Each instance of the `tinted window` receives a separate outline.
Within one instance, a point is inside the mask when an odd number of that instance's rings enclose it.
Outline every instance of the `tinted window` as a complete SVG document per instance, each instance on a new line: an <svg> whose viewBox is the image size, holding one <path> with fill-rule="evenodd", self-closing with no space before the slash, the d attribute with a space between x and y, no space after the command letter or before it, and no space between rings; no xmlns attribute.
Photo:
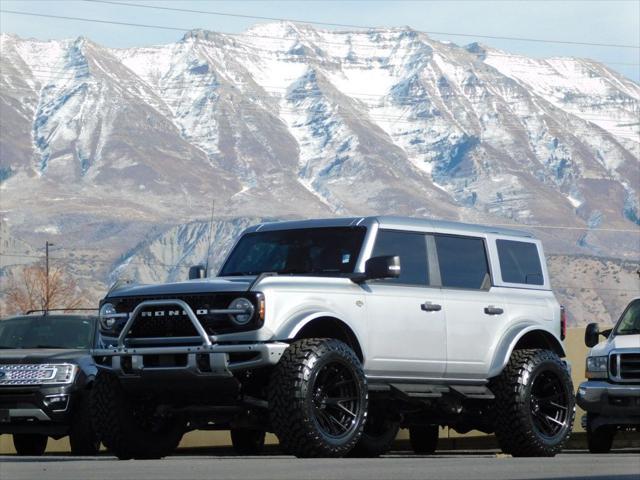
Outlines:
<svg viewBox="0 0 640 480"><path fill-rule="evenodd" d="M476 289L487 288L491 285L483 239L446 236L439 236L435 238L436 242L442 286L449 287Z"/></svg>
<svg viewBox="0 0 640 480"><path fill-rule="evenodd" d="M331 227L327 228L313 228L257 232L244 235L232 252L220 273L221 276L248 275L256 275L264 272L312 274L329 274L352 273L356 263L366 231L364 227Z"/></svg>
<svg viewBox="0 0 640 480"><path fill-rule="evenodd" d="M400 277L395 279L385 279L384 282L391 282L407 284L426 285L429 283L426 245L425 235L417 233L412 233L384 230L380 230L377 235L372 257L396 255L400 257L401 273Z"/></svg>
<svg viewBox="0 0 640 480"><path fill-rule="evenodd" d="M526 284L542 285L544 282L540 261L537 248L534 243L504 240L496 240L502 277L503 282Z"/></svg>
<svg viewBox="0 0 640 480"><path fill-rule="evenodd" d="M95 323L95 318L52 316L30 316L26 317L19 317L0 321L0 348L7 349L46 348L65 349L70 349L74 348L87 349L91 347Z"/></svg>

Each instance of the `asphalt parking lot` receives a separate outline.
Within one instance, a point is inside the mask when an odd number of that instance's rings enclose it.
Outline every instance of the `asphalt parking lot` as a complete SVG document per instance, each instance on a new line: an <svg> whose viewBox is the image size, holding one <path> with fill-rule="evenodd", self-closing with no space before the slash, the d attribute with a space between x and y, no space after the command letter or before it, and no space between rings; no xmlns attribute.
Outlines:
<svg viewBox="0 0 640 480"><path fill-rule="evenodd" d="M636 480L640 477L640 450L634 449L603 455L594 455L581 451L571 451L550 459L518 459L492 452L439 452L428 457L399 452L376 459L300 459L278 455L247 457L220 455L177 455L160 460L138 461L119 461L107 455L88 458L51 455L37 458L31 457L0 456L0 480L43 479L57 480L128 479L147 480L180 479L186 480L197 479L280 479L362 479L366 480L387 479L526 479L599 479Z"/></svg>

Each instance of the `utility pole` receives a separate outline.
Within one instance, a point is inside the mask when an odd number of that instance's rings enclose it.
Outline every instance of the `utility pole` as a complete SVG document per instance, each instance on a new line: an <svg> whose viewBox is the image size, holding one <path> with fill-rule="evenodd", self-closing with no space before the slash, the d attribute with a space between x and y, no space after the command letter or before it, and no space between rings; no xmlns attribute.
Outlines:
<svg viewBox="0 0 640 480"><path fill-rule="evenodd" d="M45 306L44 310L45 310L44 314L47 315L49 308L49 247L55 245L47 241L46 240L45 246L45 250L46 254L45 259L46 270L45 291Z"/></svg>

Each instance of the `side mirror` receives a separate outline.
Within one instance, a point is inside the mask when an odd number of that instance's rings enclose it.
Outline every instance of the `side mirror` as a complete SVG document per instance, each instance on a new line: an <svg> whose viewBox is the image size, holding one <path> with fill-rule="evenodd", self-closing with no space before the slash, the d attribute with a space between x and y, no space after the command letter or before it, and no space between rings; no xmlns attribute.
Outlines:
<svg viewBox="0 0 640 480"><path fill-rule="evenodd" d="M593 347L599 343L599 336L601 333L599 330L599 323L591 323L586 326L584 341L587 347Z"/></svg>
<svg viewBox="0 0 640 480"><path fill-rule="evenodd" d="M365 275L366 279L398 278L401 273L400 256L379 256L377 257L373 257L366 261L365 266Z"/></svg>
<svg viewBox="0 0 640 480"><path fill-rule="evenodd" d="M204 278L206 277L206 274L204 266L200 265L190 266L188 276L189 280Z"/></svg>

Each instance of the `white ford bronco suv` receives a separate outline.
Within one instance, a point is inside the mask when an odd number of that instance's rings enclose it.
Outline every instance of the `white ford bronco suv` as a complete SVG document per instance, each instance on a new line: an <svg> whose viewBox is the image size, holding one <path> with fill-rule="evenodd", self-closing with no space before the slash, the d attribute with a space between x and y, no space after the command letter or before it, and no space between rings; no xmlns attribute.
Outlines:
<svg viewBox="0 0 640 480"><path fill-rule="evenodd" d="M560 451L572 428L575 408L573 390L562 343L566 318L551 290L541 242L523 231L420 219L381 216L259 224L244 231L215 278L198 278L171 284L132 286L111 290L101 302L99 348L92 353L99 370L91 396L95 424L104 444L120 458L158 458L173 452L186 430L230 430L234 448L242 454L260 453L267 430L276 434L284 451L301 457L376 456L388 450L400 428L408 428L414 451L430 454L437 446L438 426L449 426L462 433L474 429L495 434L503 450L515 456L552 456Z"/></svg>
<svg viewBox="0 0 640 480"><path fill-rule="evenodd" d="M631 301L613 328L601 331L597 323L589 324L585 332L585 345L592 347L587 357L585 373L587 380L578 387L577 402L587 413L582 419L582 425L587 431L588 449L593 453L606 453L611 449L614 438L618 430L635 430L640 433L640 297ZM599 343L599 335L606 337L605 341Z"/></svg>

